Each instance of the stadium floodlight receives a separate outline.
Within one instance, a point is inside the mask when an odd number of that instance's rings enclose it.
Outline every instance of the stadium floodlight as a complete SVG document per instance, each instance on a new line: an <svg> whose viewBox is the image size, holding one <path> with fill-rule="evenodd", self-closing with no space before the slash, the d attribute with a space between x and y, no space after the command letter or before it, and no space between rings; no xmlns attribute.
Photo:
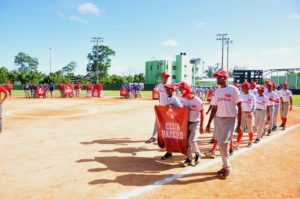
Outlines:
<svg viewBox="0 0 300 199"><path fill-rule="evenodd" d="M225 37L229 34L219 34L221 33L217 34L216 35L217 38L215 39L218 40L222 41L222 50L221 65L222 69L223 69L223 65L224 51L224 41L229 38L227 38Z"/></svg>
<svg viewBox="0 0 300 199"><path fill-rule="evenodd" d="M91 42L96 43L96 58L97 56L96 61L96 80L98 83L99 79L99 68L98 64L99 62L98 57L99 59L98 54L98 50L99 42L103 42L103 38L101 37L92 37L91 40Z"/></svg>

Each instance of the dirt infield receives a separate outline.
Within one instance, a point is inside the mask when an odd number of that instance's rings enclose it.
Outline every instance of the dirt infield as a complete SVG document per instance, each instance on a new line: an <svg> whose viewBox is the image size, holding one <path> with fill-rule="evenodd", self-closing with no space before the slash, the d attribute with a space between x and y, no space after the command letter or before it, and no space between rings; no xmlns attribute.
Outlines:
<svg viewBox="0 0 300 199"><path fill-rule="evenodd" d="M124 196L128 193L143 189L143 187L173 176L183 171L192 169L197 167L182 168L181 162L186 158L182 155L176 155L170 160L161 162L160 157L165 153L155 144L145 144L144 141L149 138L152 132L154 123L154 115L153 106L158 102L146 99L142 100L125 100L116 98L96 99L41 99L27 100L20 98L15 98L4 104L4 132L0 136L0 198L111 198L119 196ZM232 174L226 181L217 179L214 172L220 167L220 163L206 169L190 174L166 184L155 188L150 191L143 191L136 198L230 198L300 198L300 173L298 167L300 163L300 156L299 138L300 126L271 141L233 158L232 164L233 168ZM211 146L209 142L212 134L205 134L200 137L199 144L202 153L209 150ZM289 126L300 123L300 108L295 108L289 115ZM215 160L203 158L200 164L205 164ZM247 135L245 135L242 148L246 146Z"/></svg>

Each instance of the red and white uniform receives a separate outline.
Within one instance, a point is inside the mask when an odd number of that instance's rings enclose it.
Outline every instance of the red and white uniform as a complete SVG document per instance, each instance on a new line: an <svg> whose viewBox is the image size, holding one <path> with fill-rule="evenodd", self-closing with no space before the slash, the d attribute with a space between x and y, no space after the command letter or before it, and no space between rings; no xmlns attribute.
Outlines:
<svg viewBox="0 0 300 199"><path fill-rule="evenodd" d="M185 102L184 106L189 108L189 112L188 121L191 122L200 122L200 111L203 110L203 102L199 97L195 96L194 97L193 99L189 99L185 100Z"/></svg>
<svg viewBox="0 0 300 199"><path fill-rule="evenodd" d="M292 96L292 92L291 91L287 89L287 90L282 89L280 92L281 92L283 102L288 102L289 104L290 98Z"/></svg>
<svg viewBox="0 0 300 199"><path fill-rule="evenodd" d="M218 106L217 112L216 115L218 117L236 117L237 109L236 104L240 102L241 102L241 98L239 90L235 87L231 85L226 86L228 87L223 88L219 88L215 91L215 95L212 99L211 105L215 105Z"/></svg>
<svg viewBox="0 0 300 199"><path fill-rule="evenodd" d="M258 94L258 92L256 88L252 89L249 89L249 93L254 95L255 96L259 95Z"/></svg>
<svg viewBox="0 0 300 199"><path fill-rule="evenodd" d="M242 108L242 112L252 112L255 108L256 100L254 95L252 94L246 94L242 93L241 95L242 103L241 102Z"/></svg>
<svg viewBox="0 0 300 199"><path fill-rule="evenodd" d="M257 95L256 98L256 109L262 110L266 110L267 109L267 105L269 102L268 103L269 99L269 98L265 96L261 96Z"/></svg>
<svg viewBox="0 0 300 199"><path fill-rule="evenodd" d="M267 97L269 98L267 99L271 99L276 100L277 96L277 94L273 91L270 92L268 91L263 94ZM267 106L272 106L276 103L273 101L269 100L267 104Z"/></svg>
<svg viewBox="0 0 300 199"><path fill-rule="evenodd" d="M168 103L168 97L164 86L166 85L162 83L161 83L157 85L154 89L159 92L159 105L164 106L166 106Z"/></svg>

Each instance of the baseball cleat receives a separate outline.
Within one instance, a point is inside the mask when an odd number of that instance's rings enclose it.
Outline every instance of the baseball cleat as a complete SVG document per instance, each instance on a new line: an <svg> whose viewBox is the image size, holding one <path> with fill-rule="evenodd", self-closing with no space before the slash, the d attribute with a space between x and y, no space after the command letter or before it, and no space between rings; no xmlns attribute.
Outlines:
<svg viewBox="0 0 300 199"><path fill-rule="evenodd" d="M213 144L215 140L214 139L213 137L210 141L211 144Z"/></svg>
<svg viewBox="0 0 300 199"><path fill-rule="evenodd" d="M233 149L229 149L229 156L232 156L234 151Z"/></svg>
<svg viewBox="0 0 300 199"><path fill-rule="evenodd" d="M215 158L216 154L215 156L215 152L210 150L211 151L205 152L205 155L211 158Z"/></svg>
<svg viewBox="0 0 300 199"><path fill-rule="evenodd" d="M156 141L156 138L151 137L151 138L146 141L146 143L152 143Z"/></svg>
<svg viewBox="0 0 300 199"><path fill-rule="evenodd" d="M228 169L222 168L221 170L217 172L218 177L221 179L225 179L229 176L230 172Z"/></svg>
<svg viewBox="0 0 300 199"><path fill-rule="evenodd" d="M247 146L248 147L250 148L252 146L252 142L249 142Z"/></svg>
<svg viewBox="0 0 300 199"><path fill-rule="evenodd" d="M282 130L285 130L286 126L282 126Z"/></svg>
<svg viewBox="0 0 300 199"><path fill-rule="evenodd" d="M259 143L260 141L260 139L257 139L253 142L255 143Z"/></svg>
<svg viewBox="0 0 300 199"><path fill-rule="evenodd" d="M192 164L192 161L188 158L184 161L183 166L186 167L187 167L187 166Z"/></svg>
<svg viewBox="0 0 300 199"><path fill-rule="evenodd" d="M195 165L198 165L200 162L201 157L200 154L196 153L195 160Z"/></svg>
<svg viewBox="0 0 300 199"><path fill-rule="evenodd" d="M168 153L168 151L163 157L162 155L161 160L166 160L171 158L172 157L172 153Z"/></svg>
<svg viewBox="0 0 300 199"><path fill-rule="evenodd" d="M277 126L273 126L272 131L276 131L277 130Z"/></svg>
<svg viewBox="0 0 300 199"><path fill-rule="evenodd" d="M271 130L268 130L267 136L271 136Z"/></svg>

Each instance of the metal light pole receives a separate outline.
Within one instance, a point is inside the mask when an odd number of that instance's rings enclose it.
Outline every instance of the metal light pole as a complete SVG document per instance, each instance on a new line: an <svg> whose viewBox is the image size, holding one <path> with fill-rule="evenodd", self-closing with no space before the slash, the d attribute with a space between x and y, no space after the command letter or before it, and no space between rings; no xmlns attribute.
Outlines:
<svg viewBox="0 0 300 199"><path fill-rule="evenodd" d="M225 45L227 45L227 72L229 68L229 45L233 43L232 39L231 41L230 38L226 38Z"/></svg>
<svg viewBox="0 0 300 199"><path fill-rule="evenodd" d="M97 56L96 61L96 80L98 83L99 79L99 69L98 62L99 64L98 55L98 46L99 42L103 42L103 38L101 37L92 37L91 40L91 42L95 42L96 44L96 58Z"/></svg>
<svg viewBox="0 0 300 199"><path fill-rule="evenodd" d="M51 63L51 48L49 48L50 52L50 74L51 72L51 66L52 68Z"/></svg>
<svg viewBox="0 0 300 199"><path fill-rule="evenodd" d="M229 34L218 34L215 36L217 36L216 40L221 40L222 42L222 51L221 66L223 70L223 65L224 51L224 42L226 38L226 36Z"/></svg>

